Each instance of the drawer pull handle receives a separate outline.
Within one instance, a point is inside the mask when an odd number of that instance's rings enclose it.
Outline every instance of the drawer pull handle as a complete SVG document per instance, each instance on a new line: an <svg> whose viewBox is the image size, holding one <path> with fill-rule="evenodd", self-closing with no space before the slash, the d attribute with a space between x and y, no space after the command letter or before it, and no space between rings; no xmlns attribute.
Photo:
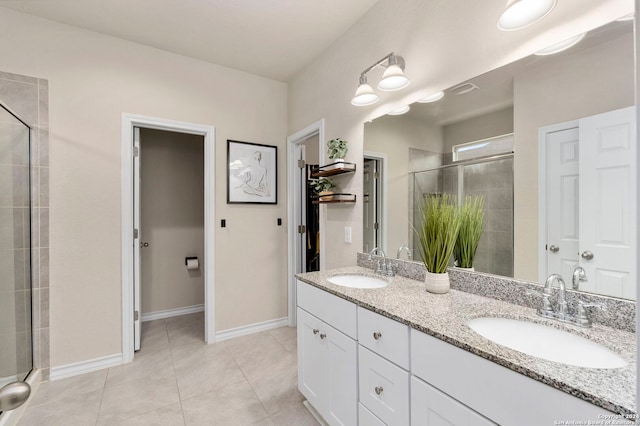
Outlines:
<svg viewBox="0 0 640 426"><path fill-rule="evenodd" d="M326 338L326 334L325 333L321 333L320 336L321 339L325 339Z"/></svg>
<svg viewBox="0 0 640 426"><path fill-rule="evenodd" d="M379 386L377 387L375 387L375 391L377 395L380 395L383 391L383 387Z"/></svg>
<svg viewBox="0 0 640 426"><path fill-rule="evenodd" d="M319 333L319 330L317 329L313 329L313 334L315 335Z"/></svg>
<svg viewBox="0 0 640 426"><path fill-rule="evenodd" d="M373 333L373 337L375 340L379 340L382 336L383 335L379 332L375 332Z"/></svg>

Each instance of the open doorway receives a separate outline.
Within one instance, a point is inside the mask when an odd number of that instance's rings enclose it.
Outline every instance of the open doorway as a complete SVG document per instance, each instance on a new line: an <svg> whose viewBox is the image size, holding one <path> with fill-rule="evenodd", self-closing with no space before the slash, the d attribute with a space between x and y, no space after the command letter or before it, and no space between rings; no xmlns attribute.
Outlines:
<svg viewBox="0 0 640 426"><path fill-rule="evenodd" d="M139 262L141 249L150 248L152 243L145 241L141 231L140 188L135 189L139 179L134 179L136 172L134 165L140 161L140 155L145 155L140 150L140 129L152 129L198 136L202 139L204 171L201 175L203 186L202 196L204 205L203 213L204 219L204 247L202 258L198 255L200 272L203 276L204 333L200 332L206 343L215 343L215 267L214 263L215 235L214 229L215 211L214 195L215 185L215 141L214 128L209 126L127 114L122 115L122 199L122 248L122 326L123 362L129 362L133 360L136 341L140 336L142 316L140 277L141 267ZM191 273L184 264L187 257L195 257L186 252L179 257L181 272ZM183 185L181 190L188 191L192 190ZM202 307L193 308L192 304L190 309L202 309ZM149 243L149 247L144 247L145 242Z"/></svg>
<svg viewBox="0 0 640 426"><path fill-rule="evenodd" d="M136 227L139 233L139 274L134 293L134 300L142 322L140 333L136 333L135 350L139 350L148 342L153 342L155 334L164 332L169 338L169 343L179 338L182 342L187 338L196 341L204 341L204 278L202 261L204 257L204 137L200 135L146 128L134 128L139 135L137 158L134 168L134 198L139 198L139 203L134 203L134 216L139 217L139 222Z"/></svg>
<svg viewBox="0 0 640 426"><path fill-rule="evenodd" d="M321 270L324 265L323 231L320 226L323 221L324 210L317 204L312 203L312 193L310 189L311 171L324 161L323 155L324 151L324 122L321 120L289 137L288 142L289 221L289 274L289 301L288 306L290 326L296 326L296 302L295 275L298 273Z"/></svg>

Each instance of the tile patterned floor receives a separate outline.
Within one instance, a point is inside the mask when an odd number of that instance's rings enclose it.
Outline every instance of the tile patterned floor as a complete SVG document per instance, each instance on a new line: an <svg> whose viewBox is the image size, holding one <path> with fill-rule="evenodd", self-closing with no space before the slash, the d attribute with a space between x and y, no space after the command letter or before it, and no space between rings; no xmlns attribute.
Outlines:
<svg viewBox="0 0 640 426"><path fill-rule="evenodd" d="M181 425L247 425L302 426L319 424L302 405L303 397L297 390L296 341L296 328L284 327L208 345L203 342L204 328L203 314L201 313L142 323L142 347L132 363L67 379L46 383L40 386L18 426L32 426Z"/></svg>

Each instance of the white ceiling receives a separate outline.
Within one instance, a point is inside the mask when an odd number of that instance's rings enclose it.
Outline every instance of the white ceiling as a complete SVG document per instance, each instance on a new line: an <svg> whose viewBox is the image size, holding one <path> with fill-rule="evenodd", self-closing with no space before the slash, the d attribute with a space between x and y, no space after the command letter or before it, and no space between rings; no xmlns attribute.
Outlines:
<svg viewBox="0 0 640 426"><path fill-rule="evenodd" d="M0 0L0 6L105 34L280 81L286 81L306 66L326 49L375 4L378 0Z"/></svg>

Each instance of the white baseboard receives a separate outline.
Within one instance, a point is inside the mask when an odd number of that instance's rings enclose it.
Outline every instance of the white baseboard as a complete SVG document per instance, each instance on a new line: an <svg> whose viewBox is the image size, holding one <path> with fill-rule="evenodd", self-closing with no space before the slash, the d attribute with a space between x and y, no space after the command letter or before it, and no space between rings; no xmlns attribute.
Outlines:
<svg viewBox="0 0 640 426"><path fill-rule="evenodd" d="M201 305L196 305L173 309L153 312L146 313L142 313L141 318L142 322L150 321L167 318L194 313L200 312L204 311L204 304L199 304Z"/></svg>
<svg viewBox="0 0 640 426"><path fill-rule="evenodd" d="M50 370L50 380L53 381L71 377L107 368L118 366L123 364L123 355L120 353L94 359L56 367L52 367Z"/></svg>
<svg viewBox="0 0 640 426"><path fill-rule="evenodd" d="M216 333L216 342L222 341L267 330L277 328L288 325L288 317L283 317L283 318L262 322L240 327L224 330Z"/></svg>

